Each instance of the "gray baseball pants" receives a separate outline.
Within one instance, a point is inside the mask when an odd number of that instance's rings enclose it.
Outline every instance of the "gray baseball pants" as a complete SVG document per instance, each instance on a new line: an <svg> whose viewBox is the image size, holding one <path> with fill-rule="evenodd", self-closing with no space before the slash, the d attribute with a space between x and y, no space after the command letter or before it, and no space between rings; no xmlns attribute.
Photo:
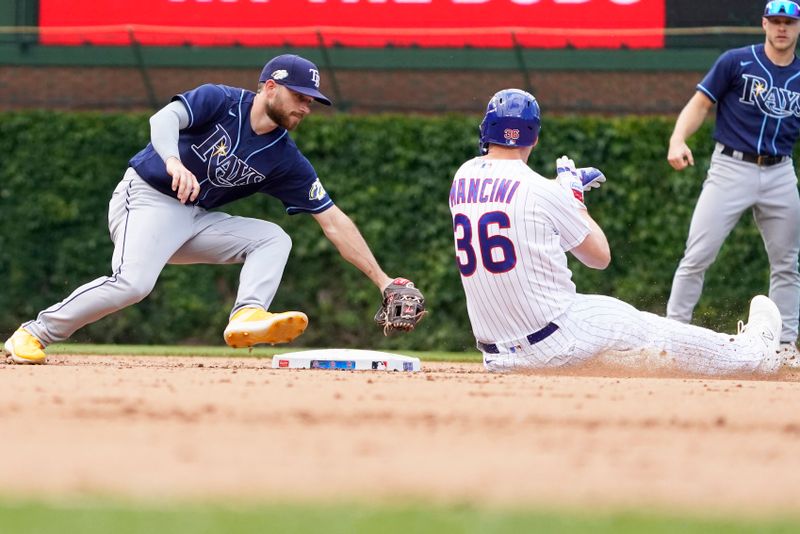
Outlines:
<svg viewBox="0 0 800 534"><path fill-rule="evenodd" d="M724 241L745 211L751 209L765 245L770 265L770 280L769 295L781 312L783 324L781 342L795 342L798 335L798 314L800 310L800 275L798 271L798 254L800 250L800 199L797 186L797 178L791 159L768 167L742 161L720 153L722 146L717 143L708 173L692 217L684 255L675 273L666 317L687 323L691 321L693 310L701 295L705 272L714 261Z"/></svg>
<svg viewBox="0 0 800 534"><path fill-rule="evenodd" d="M177 200L159 192L143 181L133 169L129 168L115 190L109 203L109 231L115 246L112 261L112 275L99 278L80 287L64 300L40 312L36 320L22 325L45 345L67 339L78 329L107 315L144 299L152 290L165 264L214 264L243 263L237 297L232 313L242 307L257 306L268 308L278 288L291 247L290 237L277 224L255 219L231 216L220 212L210 212L200 207L182 204Z"/></svg>

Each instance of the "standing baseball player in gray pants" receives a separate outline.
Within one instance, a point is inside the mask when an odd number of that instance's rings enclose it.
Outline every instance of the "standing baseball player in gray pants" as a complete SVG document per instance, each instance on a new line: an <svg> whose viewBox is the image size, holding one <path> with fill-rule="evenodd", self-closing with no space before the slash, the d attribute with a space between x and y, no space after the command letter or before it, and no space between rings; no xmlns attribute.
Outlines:
<svg viewBox="0 0 800 534"><path fill-rule="evenodd" d="M724 241L744 212L750 208L765 244L770 264L770 297L781 311L783 325L780 340L785 362L791 366L797 361L798 312L800 308L800 275L798 271L798 254L800 250L800 200L791 153L800 132L800 61L794 54L800 32L800 5L792 1L778 0L766 3L761 25L766 35L765 43L731 50L722 54L705 77L697 86L697 91L679 115L669 144L668 161L677 171L695 163L686 141L702 124L712 106L717 104L714 138L717 143L706 178L691 221L685 252L675 273L666 316L688 323L701 294L705 272L714 261Z"/></svg>

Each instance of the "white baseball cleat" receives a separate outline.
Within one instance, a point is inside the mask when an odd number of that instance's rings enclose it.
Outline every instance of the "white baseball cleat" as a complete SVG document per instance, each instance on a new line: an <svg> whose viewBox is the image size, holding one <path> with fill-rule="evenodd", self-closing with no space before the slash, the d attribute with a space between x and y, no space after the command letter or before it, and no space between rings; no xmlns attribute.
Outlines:
<svg viewBox="0 0 800 534"><path fill-rule="evenodd" d="M780 334L782 323L780 312L774 302L764 295L756 295L751 302L747 325L740 325L739 335L748 338L763 351L764 358L757 369L763 372L771 372L777 370L783 362L783 357L779 354Z"/></svg>

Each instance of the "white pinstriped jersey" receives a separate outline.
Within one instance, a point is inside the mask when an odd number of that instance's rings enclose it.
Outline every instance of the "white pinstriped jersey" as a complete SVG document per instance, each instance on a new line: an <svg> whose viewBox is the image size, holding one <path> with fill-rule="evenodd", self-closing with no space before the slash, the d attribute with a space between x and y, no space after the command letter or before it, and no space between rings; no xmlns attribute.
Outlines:
<svg viewBox="0 0 800 534"><path fill-rule="evenodd" d="M566 189L534 172L523 161L476 158L465 163L456 173L450 192L450 206L453 217L456 259L465 291L473 333L480 343L495 345L490 352L482 349L485 367L491 371L563 366L578 364L605 354L623 354L647 366L672 366L703 374L722 374L736 372L773 372L780 364L780 358L760 340L757 325L751 333L731 336L640 311L625 302L610 297L577 293L567 265L566 252L583 242L591 229L581 213L583 208ZM542 339L532 342L528 336L552 322L558 326Z"/></svg>
<svg viewBox="0 0 800 534"><path fill-rule="evenodd" d="M568 266L565 252L580 244L589 232L588 224L575 206L573 196L553 180L546 179L532 170L521 160L488 159L479 157L464 163L454 177L450 195L450 208L453 216L456 257L466 295L468 313L476 340L491 343L520 339L540 329L562 314L574 299L576 291Z"/></svg>

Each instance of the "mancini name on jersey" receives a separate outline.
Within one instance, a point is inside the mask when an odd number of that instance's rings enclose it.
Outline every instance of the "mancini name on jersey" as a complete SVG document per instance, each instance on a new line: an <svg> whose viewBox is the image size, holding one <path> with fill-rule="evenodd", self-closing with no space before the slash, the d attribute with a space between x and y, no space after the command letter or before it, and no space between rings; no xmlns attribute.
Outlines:
<svg viewBox="0 0 800 534"><path fill-rule="evenodd" d="M468 203L501 203L510 204L521 182L516 180L496 178L459 178L453 181L450 193L450 206Z"/></svg>

